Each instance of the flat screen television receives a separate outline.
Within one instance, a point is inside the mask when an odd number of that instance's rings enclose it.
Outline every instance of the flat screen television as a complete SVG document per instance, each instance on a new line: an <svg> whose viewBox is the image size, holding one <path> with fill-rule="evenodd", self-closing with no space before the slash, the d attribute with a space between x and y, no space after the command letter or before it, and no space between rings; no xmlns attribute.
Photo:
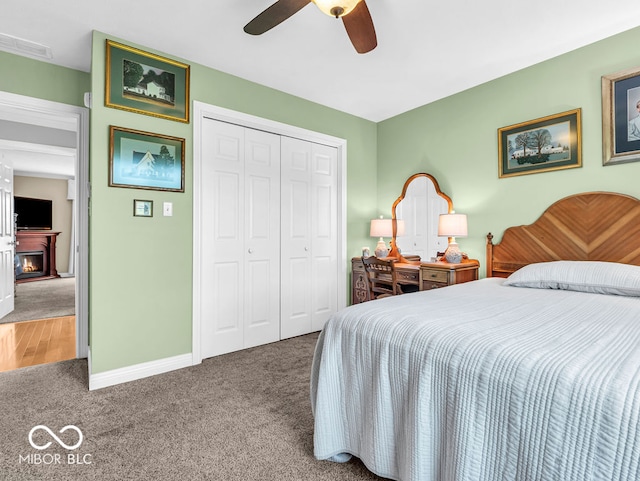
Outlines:
<svg viewBox="0 0 640 481"><path fill-rule="evenodd" d="M52 230L52 200L39 199L14 196L14 209L17 216L17 230Z"/></svg>

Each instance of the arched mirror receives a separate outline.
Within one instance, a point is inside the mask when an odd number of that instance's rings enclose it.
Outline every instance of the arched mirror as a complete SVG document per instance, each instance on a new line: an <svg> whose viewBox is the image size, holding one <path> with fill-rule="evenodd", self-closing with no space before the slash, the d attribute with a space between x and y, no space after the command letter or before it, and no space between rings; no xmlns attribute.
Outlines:
<svg viewBox="0 0 640 481"><path fill-rule="evenodd" d="M453 204L451 198L440 190L438 183L432 175L425 173L418 173L411 176L405 183L401 194L394 203L392 207L392 219L398 221L402 219L403 223L393 222L392 250L389 254L390 257L397 257L401 260L408 261L404 256L419 256L420 260L429 261L447 248L447 238L438 236L438 222L440 214L453 212ZM399 225L404 228L398 229Z"/></svg>

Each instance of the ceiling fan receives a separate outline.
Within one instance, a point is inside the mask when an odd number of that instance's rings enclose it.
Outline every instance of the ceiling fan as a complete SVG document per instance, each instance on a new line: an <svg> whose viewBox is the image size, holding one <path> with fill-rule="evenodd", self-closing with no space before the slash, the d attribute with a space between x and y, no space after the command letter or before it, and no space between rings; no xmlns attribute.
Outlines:
<svg viewBox="0 0 640 481"><path fill-rule="evenodd" d="M337 18L341 18L351 42L358 53L366 53L374 49L377 45L377 39L372 19L365 0L278 0L248 23L244 28L245 33L256 35L264 33L287 19L312 2L324 13Z"/></svg>

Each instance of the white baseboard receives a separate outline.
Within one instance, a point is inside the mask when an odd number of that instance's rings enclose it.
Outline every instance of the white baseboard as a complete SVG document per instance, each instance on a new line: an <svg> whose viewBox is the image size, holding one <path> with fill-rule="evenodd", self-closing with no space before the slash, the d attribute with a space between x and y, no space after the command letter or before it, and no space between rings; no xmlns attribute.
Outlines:
<svg viewBox="0 0 640 481"><path fill-rule="evenodd" d="M193 365L192 353L185 354L125 367L95 374L91 374L91 364L89 364L89 390L94 390L127 382L133 381L179 369ZM89 354L89 363L92 357Z"/></svg>

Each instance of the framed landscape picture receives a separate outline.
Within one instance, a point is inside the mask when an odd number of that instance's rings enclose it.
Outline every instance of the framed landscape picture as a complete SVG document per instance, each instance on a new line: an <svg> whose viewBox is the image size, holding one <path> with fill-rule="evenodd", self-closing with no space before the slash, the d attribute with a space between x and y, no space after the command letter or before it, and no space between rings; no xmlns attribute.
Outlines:
<svg viewBox="0 0 640 481"><path fill-rule="evenodd" d="M580 167L582 163L581 150L581 108L568 111L498 129L499 173L499 178Z"/></svg>
<svg viewBox="0 0 640 481"><path fill-rule="evenodd" d="M109 187L119 187L154 190L184 192L185 139L111 126L110 127Z"/></svg>
<svg viewBox="0 0 640 481"><path fill-rule="evenodd" d="M640 161L640 67L636 67L602 77L603 153L603 165L610 165L622 163Z"/></svg>
<svg viewBox="0 0 640 481"><path fill-rule="evenodd" d="M112 41L106 40L106 73L105 106L187 123L189 122L189 93L190 71L189 65Z"/></svg>

